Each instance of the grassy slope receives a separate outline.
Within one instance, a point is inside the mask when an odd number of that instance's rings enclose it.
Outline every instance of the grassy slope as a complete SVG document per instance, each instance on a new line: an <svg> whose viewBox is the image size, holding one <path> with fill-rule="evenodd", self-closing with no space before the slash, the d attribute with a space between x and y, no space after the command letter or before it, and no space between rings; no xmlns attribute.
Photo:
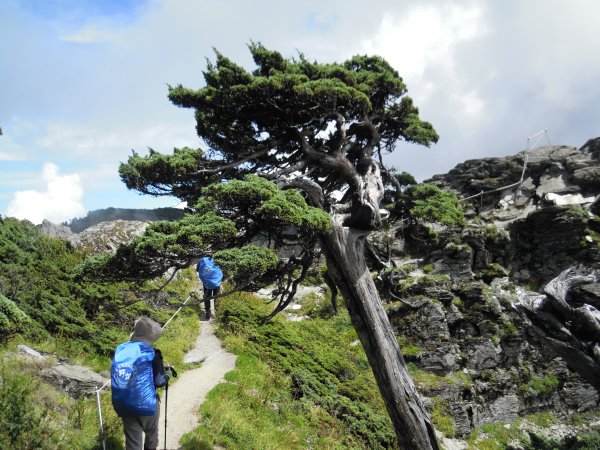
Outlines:
<svg viewBox="0 0 600 450"><path fill-rule="evenodd" d="M233 449L294 449L317 448L340 449L374 449L395 448L395 436L363 351L345 312L333 319L314 319L301 322L285 322L281 316L264 325L258 325L258 318L266 314L268 309L264 302L249 294L238 294L220 301L218 312L221 336L229 350L239 355L236 370L227 375L225 382L212 391L201 408L202 423L198 429L184 437L186 449L211 448L215 445Z"/></svg>

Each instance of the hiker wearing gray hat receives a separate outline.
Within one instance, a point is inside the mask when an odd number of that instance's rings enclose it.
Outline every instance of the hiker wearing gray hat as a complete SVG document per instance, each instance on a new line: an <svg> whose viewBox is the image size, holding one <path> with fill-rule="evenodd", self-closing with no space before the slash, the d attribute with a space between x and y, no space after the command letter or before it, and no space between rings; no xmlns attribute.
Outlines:
<svg viewBox="0 0 600 450"><path fill-rule="evenodd" d="M130 341L123 343L116 348L111 368L112 400L113 406L118 415L122 418L126 441L126 450L145 450L156 449L158 444L159 409L156 388L167 385L168 377L165 372L161 351L151 346L162 334L162 329L159 324L147 317L141 317L135 321L134 330L130 337Z"/></svg>

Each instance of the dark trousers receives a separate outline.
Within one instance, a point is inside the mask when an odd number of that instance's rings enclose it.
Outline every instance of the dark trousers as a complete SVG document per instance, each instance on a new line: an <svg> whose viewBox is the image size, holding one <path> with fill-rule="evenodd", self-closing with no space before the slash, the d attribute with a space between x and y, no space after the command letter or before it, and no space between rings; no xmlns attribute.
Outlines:
<svg viewBox="0 0 600 450"><path fill-rule="evenodd" d="M122 417L126 441L126 450L157 449L159 442L158 432L159 426L159 407L157 404L157 410L155 416L126 416Z"/></svg>
<svg viewBox="0 0 600 450"><path fill-rule="evenodd" d="M209 318L211 314L211 297L218 294L220 290L220 287L216 287L218 288L210 289L204 288L204 305L205 309L206 317Z"/></svg>

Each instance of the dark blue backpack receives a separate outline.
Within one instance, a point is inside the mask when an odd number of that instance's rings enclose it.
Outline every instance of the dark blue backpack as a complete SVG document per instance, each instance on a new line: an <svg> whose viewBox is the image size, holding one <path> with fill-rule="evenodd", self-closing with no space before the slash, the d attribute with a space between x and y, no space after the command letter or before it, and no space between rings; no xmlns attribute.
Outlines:
<svg viewBox="0 0 600 450"><path fill-rule="evenodd" d="M154 347L144 342L130 341L119 345L116 349L111 368L111 387L113 407L119 416L155 416L157 405L157 396L153 376L153 361L155 353Z"/></svg>

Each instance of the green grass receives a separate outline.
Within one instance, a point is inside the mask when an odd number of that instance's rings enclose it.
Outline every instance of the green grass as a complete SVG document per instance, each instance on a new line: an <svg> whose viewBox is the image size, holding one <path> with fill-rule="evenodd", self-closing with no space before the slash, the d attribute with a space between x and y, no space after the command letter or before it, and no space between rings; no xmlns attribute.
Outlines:
<svg viewBox="0 0 600 450"><path fill-rule="evenodd" d="M541 395L545 395L550 393L557 389L559 385L559 381L557 377L552 374L541 376L533 375L530 380L520 386L519 388L522 393L527 396L533 397Z"/></svg>
<svg viewBox="0 0 600 450"><path fill-rule="evenodd" d="M192 433L188 433L182 441L184 449L208 448L218 445L226 448L245 449L295 449L306 448L309 435L306 419L301 408L293 402L286 388L287 380L270 369L268 365L256 358L245 355L239 355L235 370L226 376L227 382L221 384L211 391L201 408L202 426Z"/></svg>
<svg viewBox="0 0 600 450"><path fill-rule="evenodd" d="M446 399L434 398L434 404L431 416L433 422L436 429L442 432L447 437L454 437L456 434L455 422L450 414L450 408L449 401Z"/></svg>
<svg viewBox="0 0 600 450"><path fill-rule="evenodd" d="M197 312L191 308L183 308L164 330L163 334L160 339L153 346L161 350L165 364L176 366L179 372L184 356L194 346L196 337L198 336L201 326Z"/></svg>
<svg viewBox="0 0 600 450"><path fill-rule="evenodd" d="M444 386L453 386L458 385L466 388L472 386L472 380L464 373L460 371L452 373L446 376L439 376L420 369L414 363L410 362L406 364L410 375L418 389L426 394L429 391L438 389Z"/></svg>
<svg viewBox="0 0 600 450"><path fill-rule="evenodd" d="M509 444L513 442L518 442L522 444L529 444L529 438L526 433L518 428L519 420L513 424L509 424L501 422L484 424L478 430L474 430L467 442L469 450L505 450Z"/></svg>
<svg viewBox="0 0 600 450"><path fill-rule="evenodd" d="M560 423L560 421L553 415L549 413L545 412L537 412L537 413L526 415L525 419L539 426L544 428L548 428L553 425Z"/></svg>

